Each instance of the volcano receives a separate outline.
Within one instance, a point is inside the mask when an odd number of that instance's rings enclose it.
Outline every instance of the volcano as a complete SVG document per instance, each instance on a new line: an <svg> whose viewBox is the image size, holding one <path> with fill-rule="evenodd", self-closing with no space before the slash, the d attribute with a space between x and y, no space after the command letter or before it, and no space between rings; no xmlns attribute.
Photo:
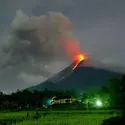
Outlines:
<svg viewBox="0 0 125 125"><path fill-rule="evenodd" d="M35 86L28 88L30 90L38 90L40 91L45 89L46 87L48 90L65 89L69 90L73 89L81 91L85 91L92 88L96 88L100 87L105 84L106 84L107 80L112 77L121 77L122 75L123 74L119 73L102 69L98 68L96 68L89 66L84 66L83 67L84 63L82 60L73 71L73 68L76 62L74 62L69 66L67 67L63 70L55 75L51 78L50 78L44 82L41 83ZM82 65L82 67L79 66Z"/></svg>

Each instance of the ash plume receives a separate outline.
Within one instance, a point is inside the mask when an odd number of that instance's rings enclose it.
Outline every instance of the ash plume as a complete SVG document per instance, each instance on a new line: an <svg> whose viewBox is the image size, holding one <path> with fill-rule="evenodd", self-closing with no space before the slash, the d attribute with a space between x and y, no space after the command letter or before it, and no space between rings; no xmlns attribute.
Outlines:
<svg viewBox="0 0 125 125"><path fill-rule="evenodd" d="M45 65L49 64L56 60L57 61L63 60L70 61L71 61L69 55L71 55L72 54L67 54L67 48L69 44L73 46L74 48L77 43L73 33L73 26L69 19L66 17L61 13L53 12L49 12L44 15L38 16L32 16L30 17L25 14L20 10L18 11L17 11L16 15L9 27L9 38L6 44L4 42L2 46L1 45L2 56L1 54L2 61L0 61L1 68L14 67L12 68L18 67L23 72L30 72L35 70L33 69L37 69L37 73L38 72L40 72L38 69L43 70L44 70L44 73L42 74L51 75L50 71L45 70ZM23 67L27 67L28 68L23 68ZM76 49L71 48L74 50Z"/></svg>

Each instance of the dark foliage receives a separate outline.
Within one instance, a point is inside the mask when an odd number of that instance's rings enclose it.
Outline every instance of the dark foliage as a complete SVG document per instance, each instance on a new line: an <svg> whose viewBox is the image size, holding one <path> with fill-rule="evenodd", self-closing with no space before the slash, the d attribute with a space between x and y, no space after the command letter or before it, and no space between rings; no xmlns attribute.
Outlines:
<svg viewBox="0 0 125 125"><path fill-rule="evenodd" d="M8 94L3 94L1 91L0 96L0 110L5 110L3 111L12 110L17 109L15 110L19 111L23 109L24 110L32 109L34 108L35 110L37 106L37 108L41 108L44 106L42 105L47 105L47 100L52 99L53 96L56 96L61 98L62 97L74 97L76 93L74 92L76 91L68 90L63 91L61 90L51 91L46 89L43 91L39 91L35 90L35 91L24 90L22 91L18 90L17 92L7 95Z"/></svg>
<svg viewBox="0 0 125 125"><path fill-rule="evenodd" d="M102 124L100 125L125 125L125 118L123 117L113 117L103 120Z"/></svg>

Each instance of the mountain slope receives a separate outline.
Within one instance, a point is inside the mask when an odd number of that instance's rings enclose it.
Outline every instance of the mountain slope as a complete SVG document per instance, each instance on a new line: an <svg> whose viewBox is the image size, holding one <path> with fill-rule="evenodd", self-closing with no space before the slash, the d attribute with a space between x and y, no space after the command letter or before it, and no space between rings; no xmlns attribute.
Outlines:
<svg viewBox="0 0 125 125"><path fill-rule="evenodd" d="M95 87L99 87L105 84L108 78L113 77L118 77L122 75L123 74L118 73L105 70L101 69L99 69L91 67L77 67L70 75L61 80L56 82L56 83L51 82L53 81L49 81L49 79L46 81L30 88L28 89L33 90L35 89L40 90L44 90L46 88L50 90L61 89L73 89L82 90L82 91L87 89Z"/></svg>

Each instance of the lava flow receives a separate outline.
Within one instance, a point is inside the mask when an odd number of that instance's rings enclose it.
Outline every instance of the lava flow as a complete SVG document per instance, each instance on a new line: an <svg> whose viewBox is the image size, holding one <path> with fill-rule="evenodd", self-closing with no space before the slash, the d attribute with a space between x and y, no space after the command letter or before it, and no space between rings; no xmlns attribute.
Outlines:
<svg viewBox="0 0 125 125"><path fill-rule="evenodd" d="M79 54L75 56L74 59L76 62L76 63L72 70L73 70L77 67L80 62L86 60L88 58L86 56L82 54Z"/></svg>

